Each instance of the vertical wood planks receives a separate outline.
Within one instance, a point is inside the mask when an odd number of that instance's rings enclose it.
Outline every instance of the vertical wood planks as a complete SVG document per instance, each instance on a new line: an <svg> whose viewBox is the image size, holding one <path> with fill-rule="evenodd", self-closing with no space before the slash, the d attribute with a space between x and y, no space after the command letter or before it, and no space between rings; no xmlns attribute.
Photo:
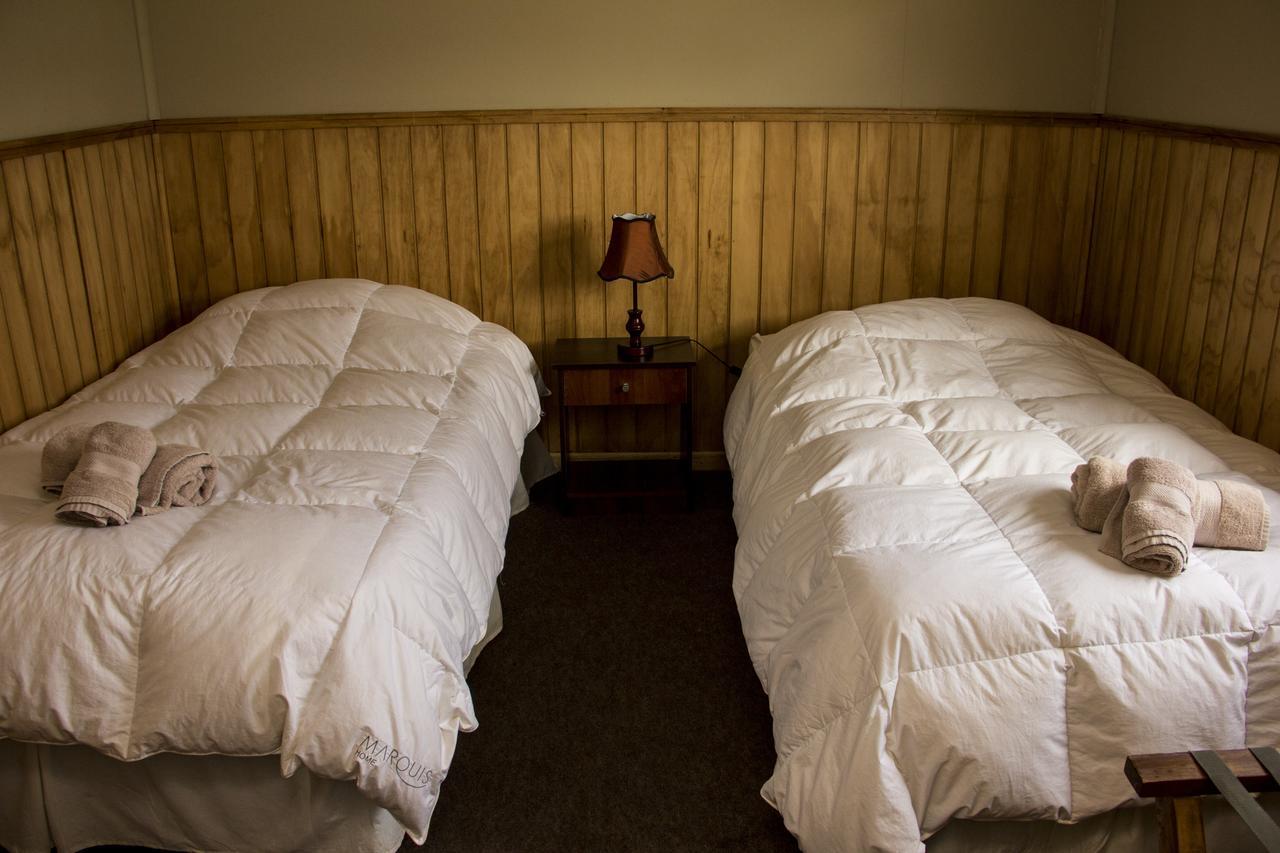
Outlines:
<svg viewBox="0 0 1280 853"><path fill-rule="evenodd" d="M414 193L410 131L409 127L383 127L378 129L378 144L386 250L387 277L385 283L416 286L419 280L417 250Z"/></svg>
<svg viewBox="0 0 1280 853"><path fill-rule="evenodd" d="M852 281L858 165L859 123L851 122L834 122L828 125L822 280L821 285L821 311L849 309L852 302Z"/></svg>
<svg viewBox="0 0 1280 853"><path fill-rule="evenodd" d="M347 130L348 159L350 171L350 190L354 230L357 274L362 278L378 282L387 282L386 242L382 198L382 182L377 129L368 127L352 127Z"/></svg>
<svg viewBox="0 0 1280 853"><path fill-rule="evenodd" d="M1280 147L1143 128L992 118L826 116L817 111L803 118L719 121L570 117L433 124L377 121L240 126L94 143L18 158L3 166L8 242L0 262L12 268L0 341L0 422L10 425L71 393L183 318L238 290L308 278L357 275L428 289L515 330L544 366L549 341L571 335L620 335L631 289L595 279L612 213L653 211L677 277L640 287L647 336L692 334L737 364L746 359L749 338L824 311L913 296L1001 296L1098 335L1248 436L1280 445L1280 367L1275 363L1280 291L1276 186ZM584 448L670 450L675 422L655 410L584 424ZM721 367L703 356L698 366L697 448L719 449L719 419L728 390Z"/></svg>
<svg viewBox="0 0 1280 853"><path fill-rule="evenodd" d="M731 192L732 186L733 142L732 125L726 122L707 122L702 124L699 135L699 248L697 295L697 338L712 352L726 360L729 354L728 333L730 272ZM704 450L722 449L722 425L719 413L723 412L727 397L728 377L723 366L712 358L702 358L695 379L698 404L694 414L695 445ZM813 277L813 309L817 309L816 291L820 283L819 272L815 269ZM826 152L816 152L823 160Z"/></svg>

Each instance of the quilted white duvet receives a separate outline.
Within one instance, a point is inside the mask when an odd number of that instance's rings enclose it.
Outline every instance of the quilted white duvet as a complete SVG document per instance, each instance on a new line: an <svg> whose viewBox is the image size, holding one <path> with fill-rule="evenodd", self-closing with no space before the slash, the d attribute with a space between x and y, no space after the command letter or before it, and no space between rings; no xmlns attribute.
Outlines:
<svg viewBox="0 0 1280 853"><path fill-rule="evenodd" d="M1135 571L1097 552L1100 537L1074 527L1068 493L1071 469L1088 456L1162 456L1186 465L1202 477L1242 480L1263 487L1273 515L1280 518L1280 456L1237 436L1106 347L1011 304L981 299L927 299L878 305L816 317L760 340L731 399L725 427L739 535L734 586L750 655L770 698L778 761L763 791L808 851L915 850L951 818L1073 820L1135 802L1121 768L1127 753L1280 744L1280 539L1274 526L1268 551L1253 553L1197 548L1185 574L1170 580Z"/></svg>
<svg viewBox="0 0 1280 853"><path fill-rule="evenodd" d="M127 762L160 752L246 756L278 753L285 776L304 765L317 775L353 781L364 794L393 813L419 842L424 835L460 730L476 726L462 661L485 633L524 439L540 418L536 369L528 349L509 332L424 291L353 280L324 280L247 292L222 301L59 407L0 438L0 737L51 744L84 744ZM205 507L174 510L118 528L86 529L58 523L38 484L42 442L67 423L120 420L154 429L158 441L194 444L220 456L222 468L215 498Z"/></svg>

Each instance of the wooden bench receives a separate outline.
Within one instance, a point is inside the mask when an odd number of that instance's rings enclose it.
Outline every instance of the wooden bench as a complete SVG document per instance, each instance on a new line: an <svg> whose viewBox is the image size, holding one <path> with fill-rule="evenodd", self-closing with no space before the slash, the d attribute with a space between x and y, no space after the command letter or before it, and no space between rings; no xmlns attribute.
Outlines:
<svg viewBox="0 0 1280 853"><path fill-rule="evenodd" d="M1205 853L1206 848L1199 797L1220 793L1189 752L1129 755L1125 763L1125 773L1138 796L1156 798L1160 853ZM1218 755L1248 792L1276 792L1280 787L1248 749L1218 751Z"/></svg>

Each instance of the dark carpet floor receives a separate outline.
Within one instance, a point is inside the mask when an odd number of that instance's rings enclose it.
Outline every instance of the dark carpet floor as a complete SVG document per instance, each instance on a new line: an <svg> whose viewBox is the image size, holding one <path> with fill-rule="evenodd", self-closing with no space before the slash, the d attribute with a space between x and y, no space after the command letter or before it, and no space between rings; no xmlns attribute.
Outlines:
<svg viewBox="0 0 1280 853"><path fill-rule="evenodd" d="M533 506L512 520L505 568L499 582L505 617L503 631L480 656L469 677L480 728L462 736L423 850L450 853L521 851L796 851L780 818L758 795L774 761L767 701L747 656L730 587L735 539L727 475L698 475L699 497L696 510L563 517L555 506L549 482L536 489Z"/></svg>

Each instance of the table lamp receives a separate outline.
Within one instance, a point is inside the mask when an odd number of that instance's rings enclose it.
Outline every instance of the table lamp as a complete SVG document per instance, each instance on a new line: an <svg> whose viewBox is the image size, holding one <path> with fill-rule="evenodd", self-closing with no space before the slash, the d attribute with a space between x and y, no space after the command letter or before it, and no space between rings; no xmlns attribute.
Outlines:
<svg viewBox="0 0 1280 853"><path fill-rule="evenodd" d="M612 229L607 251L598 275L605 282L621 279L631 280L633 287L633 307L628 310L628 319L625 326L629 336L628 343L618 345L618 358L625 361L641 361L653 358L653 345L642 344L641 337L644 327L642 312L638 307L638 284L646 283L661 277L674 278L674 272L665 255L656 230L654 214L626 213L612 216Z"/></svg>

